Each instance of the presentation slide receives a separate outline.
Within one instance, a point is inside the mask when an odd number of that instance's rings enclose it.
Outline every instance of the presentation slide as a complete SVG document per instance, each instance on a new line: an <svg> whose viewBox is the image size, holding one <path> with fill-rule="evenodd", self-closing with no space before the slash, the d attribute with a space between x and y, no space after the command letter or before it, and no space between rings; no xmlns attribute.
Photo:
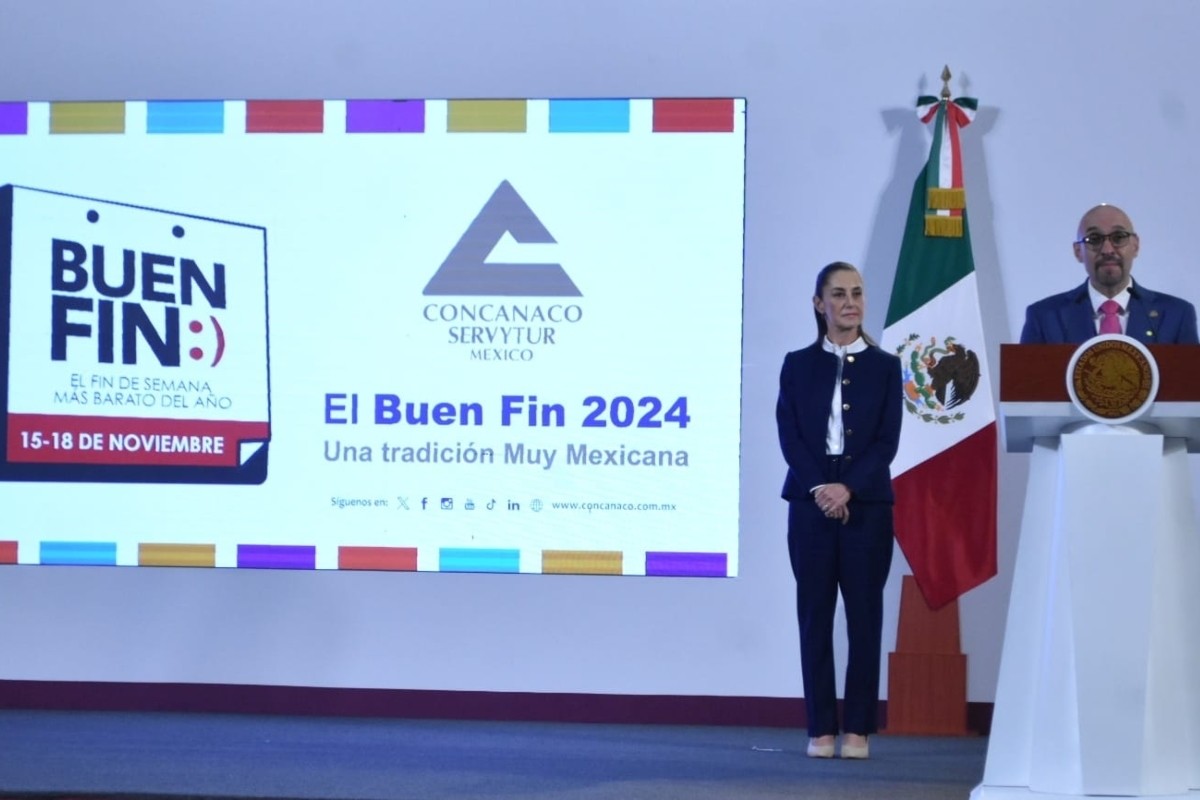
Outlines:
<svg viewBox="0 0 1200 800"><path fill-rule="evenodd" d="M740 99L646 99L589 100L284 100L0 103L0 393L4 430L0 440L0 564L161 566L730 577L737 576L746 102Z"/></svg>

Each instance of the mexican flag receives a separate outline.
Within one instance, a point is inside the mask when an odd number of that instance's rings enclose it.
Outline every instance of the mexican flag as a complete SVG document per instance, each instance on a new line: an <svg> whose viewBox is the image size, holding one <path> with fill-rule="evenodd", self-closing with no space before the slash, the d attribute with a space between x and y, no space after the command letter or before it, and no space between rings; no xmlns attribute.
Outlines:
<svg viewBox="0 0 1200 800"><path fill-rule="evenodd" d="M960 131L972 121L978 103L974 98L924 97L918 99L918 113L923 122L932 123L933 140L929 160L915 182L881 346L901 357L905 412L898 455L893 464L896 536L929 608L938 609L996 574L997 430L963 188Z"/></svg>

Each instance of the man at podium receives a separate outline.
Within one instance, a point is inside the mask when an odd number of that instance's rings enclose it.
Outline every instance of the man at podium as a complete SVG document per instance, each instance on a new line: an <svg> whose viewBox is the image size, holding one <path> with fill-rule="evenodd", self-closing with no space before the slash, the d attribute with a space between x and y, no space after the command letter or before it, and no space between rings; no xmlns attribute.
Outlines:
<svg viewBox="0 0 1200 800"><path fill-rule="evenodd" d="M1082 218L1073 244L1075 256L1085 267L1089 279L1079 287L1043 299L1028 306L1020 343L1041 343L1078 344L1101 333L1123 333L1146 344L1198 344L1197 318L1194 306L1186 300L1148 289L1132 280L1131 270L1139 249L1139 237L1126 213L1113 205L1101 204L1089 210Z"/></svg>
<svg viewBox="0 0 1200 800"><path fill-rule="evenodd" d="M1031 455L984 778L971 800L1035 800L1040 797L1152 797L1162 800L1200 800L1200 642L1200 554L1188 452L1200 452L1200 389L1191 380L1195 347L1153 347L1157 344L1197 345L1197 315L1191 302L1150 290L1131 280L1131 269L1141 244L1128 215L1114 206L1100 204L1083 215L1074 244L1075 257L1084 265L1089 279L1077 288L1029 305L1020 341L1059 347L1001 346L1001 407L1008 450ZM1100 502L1120 474L1120 502ZM1140 342L1093 340L1104 334L1122 334Z"/></svg>

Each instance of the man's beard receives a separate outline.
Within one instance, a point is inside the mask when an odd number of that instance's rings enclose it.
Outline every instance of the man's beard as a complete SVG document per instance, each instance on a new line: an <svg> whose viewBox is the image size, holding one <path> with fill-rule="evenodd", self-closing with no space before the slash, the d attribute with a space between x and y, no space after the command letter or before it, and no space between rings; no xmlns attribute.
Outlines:
<svg viewBox="0 0 1200 800"><path fill-rule="evenodd" d="M1115 258L1109 258L1095 263L1094 272L1097 277L1098 282L1107 285L1119 285L1125 281L1126 277L1125 267L1123 259Z"/></svg>

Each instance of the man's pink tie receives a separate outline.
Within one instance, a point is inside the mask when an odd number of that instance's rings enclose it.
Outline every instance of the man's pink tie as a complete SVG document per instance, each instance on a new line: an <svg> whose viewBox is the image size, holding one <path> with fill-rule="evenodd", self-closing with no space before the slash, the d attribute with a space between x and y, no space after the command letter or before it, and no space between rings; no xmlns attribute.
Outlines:
<svg viewBox="0 0 1200 800"><path fill-rule="evenodd" d="M1114 333L1118 334L1122 333L1121 323L1119 317L1121 306L1115 301L1110 299L1103 302L1099 307L1101 315L1099 330L1100 334L1105 334Z"/></svg>

